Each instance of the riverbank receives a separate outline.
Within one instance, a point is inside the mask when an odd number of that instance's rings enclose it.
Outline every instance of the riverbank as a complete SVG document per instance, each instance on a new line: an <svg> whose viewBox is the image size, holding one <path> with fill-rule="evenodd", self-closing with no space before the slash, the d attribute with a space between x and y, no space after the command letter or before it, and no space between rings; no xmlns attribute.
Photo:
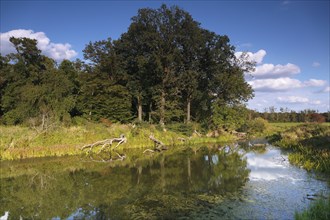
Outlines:
<svg viewBox="0 0 330 220"><path fill-rule="evenodd" d="M149 139L149 135L153 134L156 139L158 139L168 146L174 146L187 144L191 145L201 143L233 142L237 140L237 135L224 132L217 137L209 137L205 134L201 134L200 129L197 125L192 124L188 126L184 124L174 124L166 126L166 131L160 125L142 124L133 124L121 125L123 124L96 123L85 121L73 126L68 126L54 125L45 130L35 128L20 126L0 126L0 160L12 160L39 157L55 156L78 155L86 153L80 150L82 146L106 139L119 137L123 133L127 139L127 143L120 145L117 149L148 148L153 148L154 143ZM298 123L271 123L263 122L262 124L264 129L257 129L260 123L255 123L247 134L249 138L271 136L273 140L277 137L275 145L283 147L283 143L292 143L287 140L291 140L290 136L286 135L290 130L300 126L304 126L304 124ZM330 128L329 123L320 126Z"/></svg>
<svg viewBox="0 0 330 220"><path fill-rule="evenodd" d="M270 136L270 141L273 145L292 151L289 155L289 161L293 164L304 168L309 171L317 171L325 173L330 173L330 126L327 124L302 124L288 129L279 133Z"/></svg>
<svg viewBox="0 0 330 220"><path fill-rule="evenodd" d="M325 220L329 220L330 218L330 195L327 200L323 198L319 199L314 203L310 206L310 208L300 213L296 212L295 215L295 219L298 220L321 220L319 219Z"/></svg>
<svg viewBox="0 0 330 220"><path fill-rule="evenodd" d="M330 127L328 122L324 124L300 124L291 127L279 126L284 128L282 131L270 136L270 142L274 145L291 151L288 158L291 163L297 166L299 166L309 171L314 171L324 173L327 175L330 174ZM296 211L295 218L296 220L319 219L330 219L330 195L327 195L328 199L320 198L307 209L300 213Z"/></svg>
<svg viewBox="0 0 330 220"><path fill-rule="evenodd" d="M159 126L146 124L136 125L131 124L125 125L118 124L92 123L88 122L83 124L69 127L59 126L55 126L44 131L21 126L0 126L0 160L12 160L38 157L55 156L79 155L87 152L80 150L82 146L106 139L119 137L123 133L127 139L127 142L119 146L118 149L145 148L153 148L154 143L148 138L151 133L155 138L161 140L166 146L173 146L187 144L191 145L201 143L229 142L234 141L236 137L228 133L224 133L216 138L206 137L205 135L201 136L190 127L186 128L184 125L170 126L165 130Z"/></svg>

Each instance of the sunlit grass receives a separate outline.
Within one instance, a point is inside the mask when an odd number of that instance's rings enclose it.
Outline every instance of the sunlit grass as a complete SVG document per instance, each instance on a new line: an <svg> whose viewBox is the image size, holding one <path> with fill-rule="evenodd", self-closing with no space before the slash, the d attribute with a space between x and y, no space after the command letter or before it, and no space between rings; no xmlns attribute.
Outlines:
<svg viewBox="0 0 330 220"><path fill-rule="evenodd" d="M304 168L309 171L313 170L323 172L330 173L330 126L324 123L322 124L304 124L292 127L284 131L278 133L270 138L272 143L276 146L284 148L291 149L292 151L289 156L289 161L293 164Z"/></svg>
<svg viewBox="0 0 330 220"><path fill-rule="evenodd" d="M101 140L118 137L123 133L128 140L127 143L120 145L117 149L130 148L153 148L154 144L149 138L150 133L157 139L161 140L165 145L170 146L204 143L210 143L230 141L234 140L233 136L229 134L224 134L217 138L198 137L194 136L188 136L182 133L169 130L164 131L155 125L131 125L113 124L109 126L99 123L85 123L87 124L67 127L59 126L43 132L39 132L31 128L19 126L0 126L0 160L10 160L37 157L54 156L77 155L85 153L79 149L85 145Z"/></svg>

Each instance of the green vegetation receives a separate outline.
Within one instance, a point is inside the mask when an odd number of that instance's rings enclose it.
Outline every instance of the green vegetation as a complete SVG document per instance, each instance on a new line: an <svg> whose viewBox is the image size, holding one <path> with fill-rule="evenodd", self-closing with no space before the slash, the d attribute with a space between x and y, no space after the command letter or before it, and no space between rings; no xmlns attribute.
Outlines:
<svg viewBox="0 0 330 220"><path fill-rule="evenodd" d="M229 37L220 35L202 28L198 22L193 19L189 13L175 6L169 7L162 5L159 9L141 8L133 19L127 30L118 40L107 39L88 43L83 51L85 62L78 60L73 62L65 60L58 64L53 60L41 53L37 46L37 41L32 39L11 37L10 41L18 52L0 58L0 122L6 125L12 125L41 126L44 131L56 122L69 126L77 116L94 121L107 120L111 123L123 123L140 122L159 123L163 128L165 124L197 122L203 125L205 129L214 129L239 127L245 119L246 114L240 114L245 108L244 103L253 97L253 91L250 85L244 80L244 72L252 69L254 65L244 55L239 58L235 58L235 48L231 45Z"/></svg>
<svg viewBox="0 0 330 220"><path fill-rule="evenodd" d="M330 197L327 198L329 199L319 199L312 204L309 209L306 210L301 213L296 212L295 215L295 219L298 220L329 220L330 218Z"/></svg>
<svg viewBox="0 0 330 220"><path fill-rule="evenodd" d="M314 122L321 123L326 122L330 122L330 111L322 113L320 113L314 110L310 109L308 109L302 110L298 112L284 108L277 109L273 106L264 109L264 112L258 112L251 110L250 113L251 117L254 118L260 117L270 122L271 123L299 123Z"/></svg>
<svg viewBox="0 0 330 220"><path fill-rule="evenodd" d="M274 123L272 124L278 131L278 133L270 137L270 141L275 145L283 148L291 150L288 158L291 163L295 165L300 166L309 171L315 171L330 174L330 123L315 124L289 123ZM327 200L320 198L316 201L307 209L300 213L296 212L295 217L296 220L315 220L322 219L326 220L330 219L330 196L329 194Z"/></svg>
<svg viewBox="0 0 330 220"><path fill-rule="evenodd" d="M252 70L254 66L244 54L238 59L235 55L235 49L230 43L230 39L203 28L193 19L189 13L175 6L169 7L163 5L157 9L144 8L139 10L124 34L117 40L108 39L88 43L83 51L85 62L79 60L73 61L63 60L60 64L41 53L37 46L38 42L34 39L10 37L10 41L16 49L16 53L0 57L0 123L6 126L0 128L1 143L0 147L1 159L14 159L32 157L72 155L80 153L79 147L102 139L118 137L122 132L128 139L125 148L144 147L152 145L148 138L151 132L167 145L179 144L178 138L183 136L190 143L226 140L232 140L233 136L227 135L233 130L240 128L247 121L248 111L243 103L253 97L253 90L244 78L244 72ZM202 137L187 139L193 134L199 136L196 131L206 134L213 132L214 139Z"/></svg>
<svg viewBox="0 0 330 220"><path fill-rule="evenodd" d="M296 165L301 166L308 170L314 170L323 172L330 173L330 126L322 124L305 124L292 127L287 130L272 136L269 140L275 145L284 148L291 149L292 151L289 156L290 162Z"/></svg>
<svg viewBox="0 0 330 220"><path fill-rule="evenodd" d="M232 141L235 137L227 133L223 133L220 137L214 138L200 137L195 134L193 128L185 124L168 126L167 132L160 126L146 124L128 125L100 123L93 123L82 119L77 125L67 127L61 126L50 128L46 131L40 131L21 126L0 126L0 160L9 160L36 157L54 156L75 155L87 152L79 150L83 145L110 138L119 137L122 133L127 137L128 142L118 147L127 149L134 148L153 148L153 142L149 139L149 135L152 134L166 145L170 147L176 145L180 145L187 144L191 145L199 143ZM185 141L179 139L184 137Z"/></svg>

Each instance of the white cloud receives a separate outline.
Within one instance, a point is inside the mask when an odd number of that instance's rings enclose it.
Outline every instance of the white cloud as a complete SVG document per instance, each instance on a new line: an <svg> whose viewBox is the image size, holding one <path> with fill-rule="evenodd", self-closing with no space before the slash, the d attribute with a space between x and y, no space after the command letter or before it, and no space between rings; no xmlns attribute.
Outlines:
<svg viewBox="0 0 330 220"><path fill-rule="evenodd" d="M321 64L320 63L315 61L315 62L312 63L312 66L315 67L319 67Z"/></svg>
<svg viewBox="0 0 330 220"><path fill-rule="evenodd" d="M278 91L286 91L299 88L310 87L320 87L325 85L327 81L321 80L312 79L302 82L300 80L287 77L281 77L283 78L269 79L259 79L248 81L248 82L252 87L255 91L267 92Z"/></svg>
<svg viewBox="0 0 330 220"><path fill-rule="evenodd" d="M310 100L310 99L306 97L296 96L286 96L284 97L277 97L277 101L282 104L305 104L316 105L320 105L323 103L319 100Z"/></svg>
<svg viewBox="0 0 330 220"><path fill-rule="evenodd" d="M235 55L237 58L242 57L240 56L244 53L247 55L247 60L250 61L256 62L256 64L261 64L265 55L266 55L266 51L262 49L257 52L255 53L248 52L236 52Z"/></svg>
<svg viewBox="0 0 330 220"><path fill-rule="evenodd" d="M300 69L297 65L289 63L285 65L279 65L281 64L276 65L272 64L264 64L256 67L254 72L253 72L250 74L257 78L275 78L284 77L300 73Z"/></svg>
<svg viewBox="0 0 330 220"><path fill-rule="evenodd" d="M16 52L14 47L9 40L10 37L14 37L18 38L23 37L34 39L38 41L37 47L41 50L43 54L50 57L57 61L60 61L64 59L70 59L76 56L77 52L71 49L71 45L67 43L64 44L60 43L52 43L49 38L48 38L44 32L35 32L32 30L19 29L17 30L12 30L8 32L4 33L1 33L0 37L1 41L1 50L0 48L1 54L5 55L11 53Z"/></svg>
<svg viewBox="0 0 330 220"><path fill-rule="evenodd" d="M314 100L316 101L311 101L310 104L315 105L320 105L323 103L319 100Z"/></svg>
<svg viewBox="0 0 330 220"><path fill-rule="evenodd" d="M307 81L304 81L304 86L311 87L317 87L324 86L326 83L327 82L323 80L311 79Z"/></svg>
<svg viewBox="0 0 330 220"><path fill-rule="evenodd" d="M330 86L328 86L322 90L322 92L327 93L329 93L330 91Z"/></svg>
<svg viewBox="0 0 330 220"><path fill-rule="evenodd" d="M280 103L291 104L296 104L309 103L309 99L305 97L295 96L290 96L286 97L278 97L277 99Z"/></svg>
<svg viewBox="0 0 330 220"><path fill-rule="evenodd" d="M302 83L299 80L286 77L282 78L272 79L260 79L249 81L248 82L252 87L254 90L259 91L265 92L278 91L285 91L296 88L300 88L302 87Z"/></svg>

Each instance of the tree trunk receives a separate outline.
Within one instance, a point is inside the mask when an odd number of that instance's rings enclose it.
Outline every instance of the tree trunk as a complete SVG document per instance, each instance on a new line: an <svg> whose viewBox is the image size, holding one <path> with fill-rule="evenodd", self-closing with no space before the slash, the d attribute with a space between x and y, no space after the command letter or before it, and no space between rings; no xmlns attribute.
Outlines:
<svg viewBox="0 0 330 220"><path fill-rule="evenodd" d="M187 117L186 121L187 119L186 123L188 124L190 122L191 114L190 116L191 112L190 114L191 110L191 102L189 97L187 100Z"/></svg>
<svg viewBox="0 0 330 220"><path fill-rule="evenodd" d="M165 96L165 92L163 89L161 93L160 108L160 122L159 122L161 126L164 126L165 124L165 102L166 104Z"/></svg>
<svg viewBox="0 0 330 220"><path fill-rule="evenodd" d="M143 114L142 109L142 100L140 96L138 96L138 121L141 122L142 122L142 112Z"/></svg>
<svg viewBox="0 0 330 220"><path fill-rule="evenodd" d="M187 158L188 166L188 181L190 184L191 180L191 162L190 157Z"/></svg>
<svg viewBox="0 0 330 220"><path fill-rule="evenodd" d="M150 124L152 121L152 103L150 103L149 106L149 111L148 120Z"/></svg>

